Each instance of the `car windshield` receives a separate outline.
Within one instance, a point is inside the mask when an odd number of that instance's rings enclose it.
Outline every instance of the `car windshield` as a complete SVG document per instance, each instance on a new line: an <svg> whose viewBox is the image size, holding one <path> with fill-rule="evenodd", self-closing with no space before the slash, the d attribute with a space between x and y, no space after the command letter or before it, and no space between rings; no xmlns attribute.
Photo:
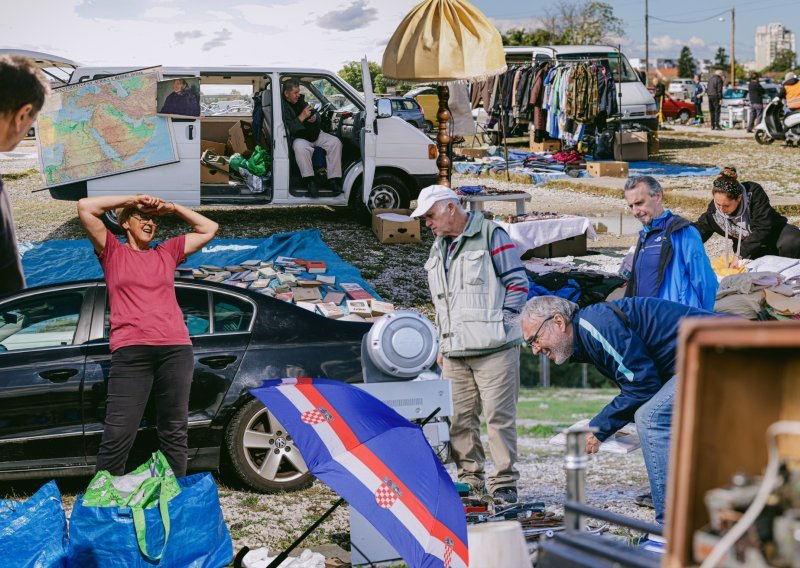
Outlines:
<svg viewBox="0 0 800 568"><path fill-rule="evenodd" d="M732 99L743 99L746 95L746 91L742 89L737 89L727 88L723 94L723 98Z"/></svg>

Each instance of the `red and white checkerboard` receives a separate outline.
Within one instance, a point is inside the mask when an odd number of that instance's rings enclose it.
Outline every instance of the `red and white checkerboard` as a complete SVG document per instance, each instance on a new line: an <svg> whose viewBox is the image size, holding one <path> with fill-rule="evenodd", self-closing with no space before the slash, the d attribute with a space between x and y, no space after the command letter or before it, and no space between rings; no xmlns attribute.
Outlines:
<svg viewBox="0 0 800 568"><path fill-rule="evenodd" d="M444 568L450 568L452 559L453 551L453 541L448 537L446 537L444 543L445 545L443 559Z"/></svg>
<svg viewBox="0 0 800 568"><path fill-rule="evenodd" d="M391 487L384 482L378 488L375 493L376 502L381 507L387 509L391 508L394 503L396 502L399 497L395 491L393 491Z"/></svg>
<svg viewBox="0 0 800 568"><path fill-rule="evenodd" d="M313 426L322 423L326 421L326 416L319 409L314 409L309 411L303 412L301 415L301 421L305 423Z"/></svg>

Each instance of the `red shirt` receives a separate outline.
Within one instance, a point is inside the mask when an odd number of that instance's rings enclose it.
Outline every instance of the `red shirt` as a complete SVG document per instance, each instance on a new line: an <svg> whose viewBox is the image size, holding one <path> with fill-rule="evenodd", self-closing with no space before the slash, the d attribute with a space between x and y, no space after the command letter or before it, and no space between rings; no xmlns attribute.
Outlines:
<svg viewBox="0 0 800 568"><path fill-rule="evenodd" d="M176 267L184 261L185 236L170 239L145 251L139 251L119 242L113 234L107 230L105 247L98 258L105 275L110 306L110 347L112 352L122 347L133 345L191 345L187 328L176 299L174 281Z"/></svg>

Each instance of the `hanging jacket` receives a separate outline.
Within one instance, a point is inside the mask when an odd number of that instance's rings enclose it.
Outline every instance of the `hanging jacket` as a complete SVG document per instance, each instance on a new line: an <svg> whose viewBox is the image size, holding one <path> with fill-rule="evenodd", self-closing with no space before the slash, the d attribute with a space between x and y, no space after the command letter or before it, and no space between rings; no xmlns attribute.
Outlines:
<svg viewBox="0 0 800 568"><path fill-rule="evenodd" d="M625 297L639 296L638 281L642 276L639 270L643 247L648 240L661 239L655 277L655 287L656 293L653 297L711 311L714 306L718 282L698 232L691 222L666 210L664 215L653 221L654 229L641 231L634 254L633 263L634 268L625 291Z"/></svg>
<svg viewBox="0 0 800 568"><path fill-rule="evenodd" d="M734 216L727 216L718 211L712 198L707 211L700 216L695 224L700 232L703 242L707 241L714 233L724 236L732 241L736 254L747 259L754 259L771 254L777 254L777 239L788 220L771 207L768 196L761 186L754 182L743 182L744 189L741 210Z"/></svg>
<svg viewBox="0 0 800 568"><path fill-rule="evenodd" d="M599 303L579 310L575 315L572 323L574 351L570 361L593 363L602 374L617 384L621 392L590 421L590 425L599 428L596 437L602 441L633 420L636 410L656 394L676 373L676 354L678 327L684 317L710 317L714 313L671 302L650 298L628 298L610 302ZM609 304L616 306L627 318L626 324Z"/></svg>

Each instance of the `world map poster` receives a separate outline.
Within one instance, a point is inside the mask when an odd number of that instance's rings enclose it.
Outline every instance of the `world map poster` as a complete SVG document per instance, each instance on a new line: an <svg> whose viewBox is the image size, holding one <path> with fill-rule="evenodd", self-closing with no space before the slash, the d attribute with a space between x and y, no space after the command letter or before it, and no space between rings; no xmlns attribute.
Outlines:
<svg viewBox="0 0 800 568"><path fill-rule="evenodd" d="M169 118L156 116L156 92L160 68L149 68L54 89L40 112L38 119L38 139L40 147L41 170L46 188L146 168L178 161L178 154Z"/></svg>

